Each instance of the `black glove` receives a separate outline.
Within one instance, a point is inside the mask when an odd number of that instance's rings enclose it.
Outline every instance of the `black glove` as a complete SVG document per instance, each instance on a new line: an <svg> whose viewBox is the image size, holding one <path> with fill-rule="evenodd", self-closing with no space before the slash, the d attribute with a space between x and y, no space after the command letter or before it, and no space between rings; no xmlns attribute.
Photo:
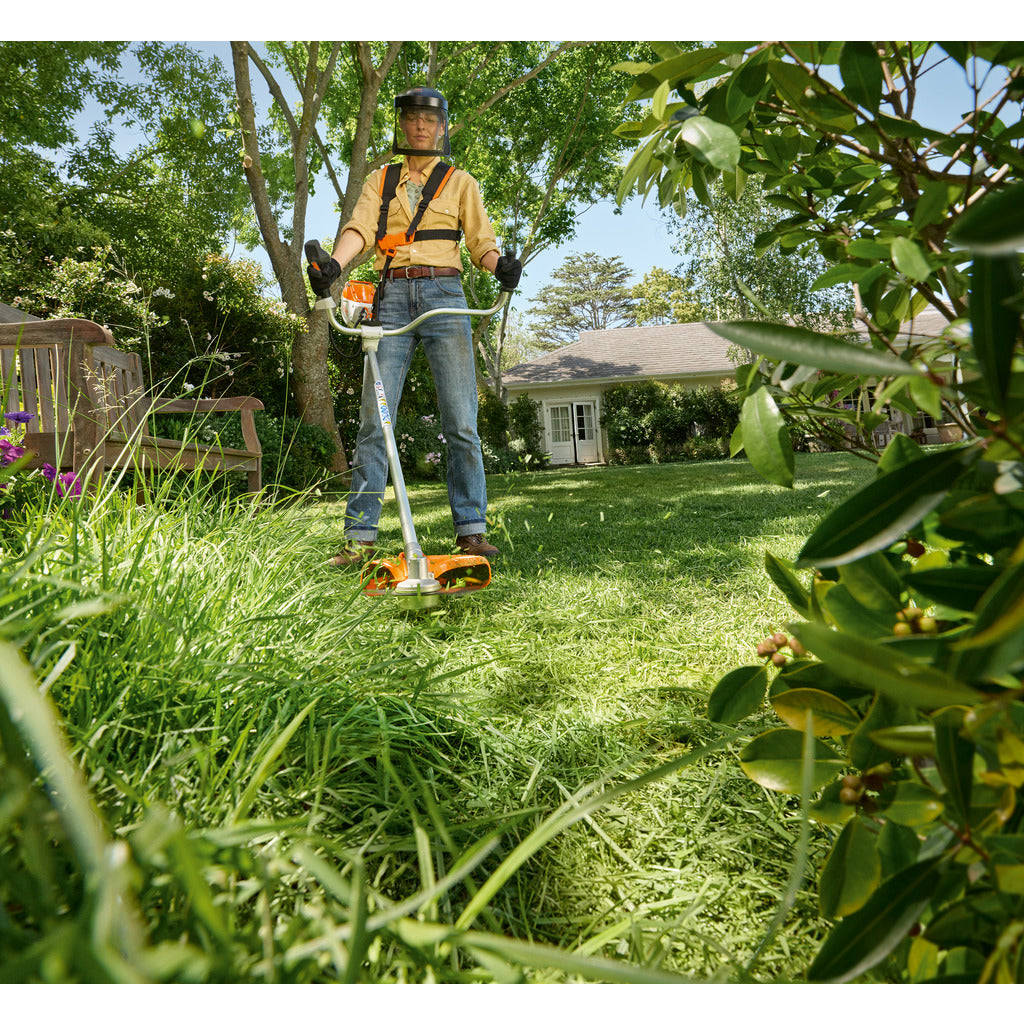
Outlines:
<svg viewBox="0 0 1024 1024"><path fill-rule="evenodd" d="M331 285L341 276L342 270L340 264L326 253L317 243L307 242L305 248L308 263L307 274L314 294L321 298L329 297Z"/></svg>
<svg viewBox="0 0 1024 1024"><path fill-rule="evenodd" d="M504 291L514 291L520 281L522 266L520 261L509 253L499 257L494 270L494 275Z"/></svg>

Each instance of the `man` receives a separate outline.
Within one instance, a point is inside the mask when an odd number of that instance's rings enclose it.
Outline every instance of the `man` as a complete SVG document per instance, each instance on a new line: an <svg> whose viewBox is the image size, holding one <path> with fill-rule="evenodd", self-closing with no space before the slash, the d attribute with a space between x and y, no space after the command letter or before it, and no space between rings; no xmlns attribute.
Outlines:
<svg viewBox="0 0 1024 1024"><path fill-rule="evenodd" d="M514 290L521 274L520 261L501 255L475 180L464 171L454 170L424 211L411 243L395 245L389 259L378 245L374 269L384 274L379 284L379 321L385 329L401 328L426 311L441 307L468 308L460 279L462 265L458 240L460 228L473 264L493 273L503 288ZM389 407L397 409L416 345L422 342L434 380L443 431L448 447L447 485L457 544L462 553L492 557L500 552L486 540L486 485L477 427L477 390L470 318L462 315L429 318L415 333L382 338L376 355ZM386 209L386 236L405 237L425 187L441 156L449 155L447 100L436 90L418 87L396 97L394 153L404 155L394 195ZM388 469L385 444L378 416L373 382L364 373L360 421L345 520L345 547L329 561L336 566L357 565L369 556L374 548ZM341 268L376 243L382 222L382 185L386 168L370 174L351 218L344 227L327 267L307 270L314 290L328 288L341 274Z"/></svg>

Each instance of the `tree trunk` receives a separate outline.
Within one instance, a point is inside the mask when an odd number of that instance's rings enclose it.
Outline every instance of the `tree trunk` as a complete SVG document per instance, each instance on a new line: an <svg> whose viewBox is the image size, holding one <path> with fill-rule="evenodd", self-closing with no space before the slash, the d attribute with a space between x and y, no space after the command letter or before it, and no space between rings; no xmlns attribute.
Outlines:
<svg viewBox="0 0 1024 1024"><path fill-rule="evenodd" d="M334 62L334 53L325 74L316 76L316 52L312 52L304 90L304 107L301 126L289 118L296 176L296 195L293 218L293 237L290 245L281 239L262 172L249 70L250 47L247 42L231 42L238 106L244 145L243 169L251 192L256 219L284 302L290 312L306 318L309 328L292 345L292 387L301 420L321 427L329 433L336 447L331 470L344 475L350 470L334 414L334 405L328 378L328 324L326 313L311 310L302 264L308 182L306 153L318 109L316 89L321 97ZM260 68L285 116L290 116L283 97L269 73L260 63Z"/></svg>

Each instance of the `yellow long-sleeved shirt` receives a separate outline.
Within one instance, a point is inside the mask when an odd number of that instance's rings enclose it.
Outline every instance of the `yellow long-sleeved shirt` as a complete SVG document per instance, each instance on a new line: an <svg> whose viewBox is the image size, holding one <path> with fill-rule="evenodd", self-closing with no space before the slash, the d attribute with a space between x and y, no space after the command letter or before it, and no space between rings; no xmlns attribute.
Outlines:
<svg viewBox="0 0 1024 1024"><path fill-rule="evenodd" d="M477 181L466 172L456 168L440 194L431 200L416 230L461 229L470 257L475 266L482 267L481 260L489 251L499 251L494 231L484 208ZM399 246L391 264L392 270L410 266L449 267L462 270L458 242L443 239L415 241L409 246ZM379 218L381 180L387 168L380 168L367 178L352 216L343 229L358 232L364 242L363 252L374 246ZM403 161L399 182L388 212L387 234L398 233L407 229L413 215L406 188L409 178L408 165ZM377 250L374 263L375 269L380 271L384 263L384 256ZM435 158L422 173L425 181L440 158Z"/></svg>

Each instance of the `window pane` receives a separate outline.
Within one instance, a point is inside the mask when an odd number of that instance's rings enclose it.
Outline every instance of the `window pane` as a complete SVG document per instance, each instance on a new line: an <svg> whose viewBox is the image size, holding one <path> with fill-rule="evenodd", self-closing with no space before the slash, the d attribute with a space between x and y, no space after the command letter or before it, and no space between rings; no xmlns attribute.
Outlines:
<svg viewBox="0 0 1024 1024"><path fill-rule="evenodd" d="M577 438L582 441L592 440L594 435L594 425L593 406L590 404L581 404L576 406Z"/></svg>
<svg viewBox="0 0 1024 1024"><path fill-rule="evenodd" d="M560 406L551 408L550 412L551 420L551 431L552 443L569 443L572 438L569 406Z"/></svg>

